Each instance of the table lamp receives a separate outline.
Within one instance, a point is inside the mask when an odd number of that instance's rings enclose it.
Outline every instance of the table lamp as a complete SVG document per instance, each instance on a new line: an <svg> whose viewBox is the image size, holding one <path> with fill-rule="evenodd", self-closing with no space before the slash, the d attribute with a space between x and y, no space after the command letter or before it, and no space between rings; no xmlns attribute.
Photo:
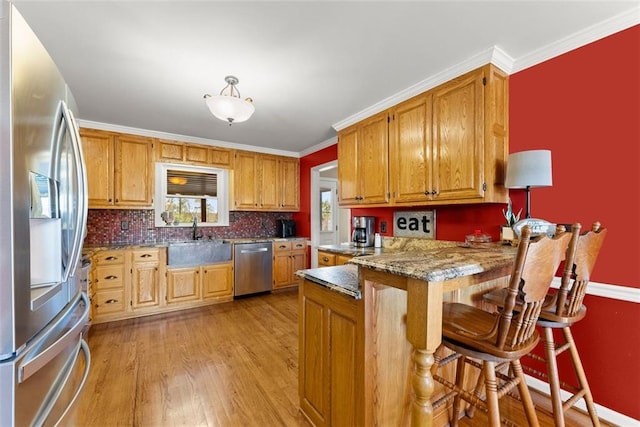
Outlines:
<svg viewBox="0 0 640 427"><path fill-rule="evenodd" d="M552 185L552 175L551 154L550 150L530 150L510 154L508 159L505 183L505 187L509 189L525 189L526 193L526 218L531 218L530 209L530 188L548 187Z"/></svg>

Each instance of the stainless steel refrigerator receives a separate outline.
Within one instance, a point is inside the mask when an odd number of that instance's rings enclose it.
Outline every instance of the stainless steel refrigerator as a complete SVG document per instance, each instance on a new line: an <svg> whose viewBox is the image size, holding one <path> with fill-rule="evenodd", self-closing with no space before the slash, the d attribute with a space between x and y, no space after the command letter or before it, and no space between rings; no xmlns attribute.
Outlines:
<svg viewBox="0 0 640 427"><path fill-rule="evenodd" d="M87 198L85 169L74 115L75 103L61 74L41 43L12 4L1 0L0 13L0 426L56 425L63 419L80 392L88 374L90 363L90 352L83 338L88 320L89 303L86 293L82 291L79 276L82 244L86 231Z"/></svg>

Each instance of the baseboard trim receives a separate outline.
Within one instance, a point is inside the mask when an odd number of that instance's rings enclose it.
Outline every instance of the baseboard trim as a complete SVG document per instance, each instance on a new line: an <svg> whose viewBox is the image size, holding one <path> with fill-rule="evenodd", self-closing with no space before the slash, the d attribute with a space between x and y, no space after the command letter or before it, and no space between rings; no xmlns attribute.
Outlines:
<svg viewBox="0 0 640 427"><path fill-rule="evenodd" d="M627 302L640 303L640 289L631 287L600 283L594 282L590 282L587 289L587 294L590 295L613 299ZM552 288L559 288L561 283L561 277L555 277L551 285Z"/></svg>
<svg viewBox="0 0 640 427"><path fill-rule="evenodd" d="M600 419L605 420L616 425L632 427L635 426L640 426L640 421L619 413L596 403L596 410ZM550 396L550 391L549 384L534 377L525 374L525 378L528 386L532 389L547 396ZM587 412L587 410L584 399L580 399L575 406L585 412ZM562 389L561 398L565 401L570 398L570 394Z"/></svg>

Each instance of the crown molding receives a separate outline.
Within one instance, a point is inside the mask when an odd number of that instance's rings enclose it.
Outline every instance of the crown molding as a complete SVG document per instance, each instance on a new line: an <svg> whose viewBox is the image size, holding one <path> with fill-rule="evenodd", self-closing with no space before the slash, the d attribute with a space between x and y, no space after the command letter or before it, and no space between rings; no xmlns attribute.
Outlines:
<svg viewBox="0 0 640 427"><path fill-rule="evenodd" d="M606 20L586 28L573 34L516 59L513 69L513 73L520 71L593 42L634 26L640 24L640 3L637 7Z"/></svg>
<svg viewBox="0 0 640 427"><path fill-rule="evenodd" d="M177 141L234 149L291 157L300 157L300 153L289 151L272 149L268 148L235 143L224 141L190 136L163 132L118 125L79 119L77 121L80 127L116 132Z"/></svg>
<svg viewBox="0 0 640 427"><path fill-rule="evenodd" d="M387 98L341 121L331 126L337 131L341 130L364 119L391 107L412 97L422 93L463 74L485 65L488 63L493 63L507 73L512 67L512 59L503 51L495 46L483 51L457 64L423 80L398 93Z"/></svg>
<svg viewBox="0 0 640 427"><path fill-rule="evenodd" d="M306 149L300 152L298 156L303 157L309 154L311 154L333 145L337 143L337 136L334 136L324 141Z"/></svg>
<svg viewBox="0 0 640 427"><path fill-rule="evenodd" d="M433 88L447 81L488 63L492 63L508 74L512 74L587 44L636 25L640 24L640 4L635 8L589 27L518 58L514 59L498 46L487 49L462 62L432 76L353 115L331 126L338 132L347 127L410 98Z"/></svg>

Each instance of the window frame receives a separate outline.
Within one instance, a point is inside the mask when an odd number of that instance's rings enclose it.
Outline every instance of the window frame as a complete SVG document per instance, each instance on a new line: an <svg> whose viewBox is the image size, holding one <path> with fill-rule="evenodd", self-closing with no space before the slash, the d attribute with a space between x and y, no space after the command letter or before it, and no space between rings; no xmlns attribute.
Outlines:
<svg viewBox="0 0 640 427"><path fill-rule="evenodd" d="M172 170L201 173L213 174L217 174L217 192L218 218L218 222L208 222L198 223L199 226L213 227L224 226L229 226L229 173L228 169L212 167L199 166L182 164L157 162L155 170L155 188L154 209L155 227L190 227L192 223L180 223L177 225L168 225L162 220L161 215L166 205L167 191L167 171Z"/></svg>

